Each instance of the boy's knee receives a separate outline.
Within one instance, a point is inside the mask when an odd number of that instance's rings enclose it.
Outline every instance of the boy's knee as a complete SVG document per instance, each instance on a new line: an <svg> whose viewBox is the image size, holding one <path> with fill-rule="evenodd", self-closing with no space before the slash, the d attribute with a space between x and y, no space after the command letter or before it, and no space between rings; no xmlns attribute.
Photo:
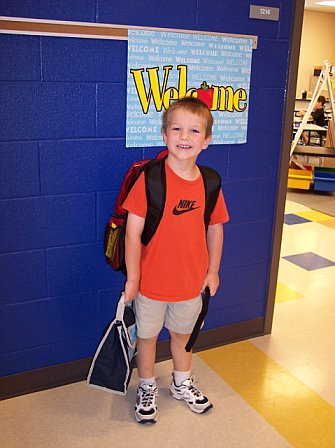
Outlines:
<svg viewBox="0 0 335 448"><path fill-rule="evenodd" d="M169 330L170 334L172 340L176 342L184 343L184 341L188 341L190 334L185 334L177 333L171 330Z"/></svg>
<svg viewBox="0 0 335 448"><path fill-rule="evenodd" d="M157 334L156 336L148 338L142 338L138 337L137 342L137 344L147 345L151 345L156 343L158 336Z"/></svg>

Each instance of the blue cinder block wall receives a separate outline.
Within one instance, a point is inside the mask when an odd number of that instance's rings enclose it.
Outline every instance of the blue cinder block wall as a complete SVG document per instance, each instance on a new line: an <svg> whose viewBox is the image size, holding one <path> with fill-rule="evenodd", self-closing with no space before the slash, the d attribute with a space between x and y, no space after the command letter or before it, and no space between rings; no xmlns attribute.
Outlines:
<svg viewBox="0 0 335 448"><path fill-rule="evenodd" d="M125 132L127 41L1 34L0 39L0 118L0 211L0 363L2 376L67 362L91 356L105 326L112 317L124 278L105 265L102 249L103 232L124 172L132 161L151 156L158 151L151 149L125 149ZM243 145L210 147L201 157L201 162L216 167L221 174L231 220L225 228L225 245L221 271L221 287L211 305L205 328L209 329L263 317L265 311L278 176L283 111L287 78L293 1L267 0L266 5L280 7L280 21L249 20L249 2L245 0L219 2L212 0L82 0L10 1L0 0L0 13L5 16L149 26L258 35L258 48L253 53L248 134L248 142Z"/></svg>

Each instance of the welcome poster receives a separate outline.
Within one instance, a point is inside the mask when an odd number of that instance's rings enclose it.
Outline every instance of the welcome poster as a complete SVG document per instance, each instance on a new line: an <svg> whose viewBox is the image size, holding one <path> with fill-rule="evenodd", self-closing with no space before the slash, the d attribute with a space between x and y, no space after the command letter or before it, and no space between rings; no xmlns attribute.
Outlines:
<svg viewBox="0 0 335 448"><path fill-rule="evenodd" d="M148 147L163 146L161 134L161 112L177 99L186 96L195 96L206 102L214 116L213 139L212 144L241 144L247 141L247 130L253 38L210 34L179 33L164 31L138 30L129 30L128 37L127 117L126 132L126 147Z"/></svg>

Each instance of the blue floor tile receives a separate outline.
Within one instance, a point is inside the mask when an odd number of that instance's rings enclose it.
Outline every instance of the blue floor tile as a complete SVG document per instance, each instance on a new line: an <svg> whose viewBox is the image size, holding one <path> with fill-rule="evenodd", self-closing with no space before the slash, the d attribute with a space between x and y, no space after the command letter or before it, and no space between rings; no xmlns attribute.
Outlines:
<svg viewBox="0 0 335 448"><path fill-rule="evenodd" d="M292 214L285 214L284 219L284 223L288 225L300 224L304 223L311 222L311 221L307 219L291 213Z"/></svg>
<svg viewBox="0 0 335 448"><path fill-rule="evenodd" d="M299 254L295 255L287 256L282 257L287 260L308 271L319 269L332 266L335 266L335 262L320 256L312 252L308 252L306 253Z"/></svg>

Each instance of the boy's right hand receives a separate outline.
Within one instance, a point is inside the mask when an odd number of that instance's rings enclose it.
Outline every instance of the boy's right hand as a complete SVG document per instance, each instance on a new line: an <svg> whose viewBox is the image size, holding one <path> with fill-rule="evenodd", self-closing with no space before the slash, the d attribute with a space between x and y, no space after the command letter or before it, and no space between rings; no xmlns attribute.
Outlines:
<svg viewBox="0 0 335 448"><path fill-rule="evenodd" d="M137 281L131 280L127 280L125 284L125 305L133 300L134 300L138 293L139 289L139 282Z"/></svg>

